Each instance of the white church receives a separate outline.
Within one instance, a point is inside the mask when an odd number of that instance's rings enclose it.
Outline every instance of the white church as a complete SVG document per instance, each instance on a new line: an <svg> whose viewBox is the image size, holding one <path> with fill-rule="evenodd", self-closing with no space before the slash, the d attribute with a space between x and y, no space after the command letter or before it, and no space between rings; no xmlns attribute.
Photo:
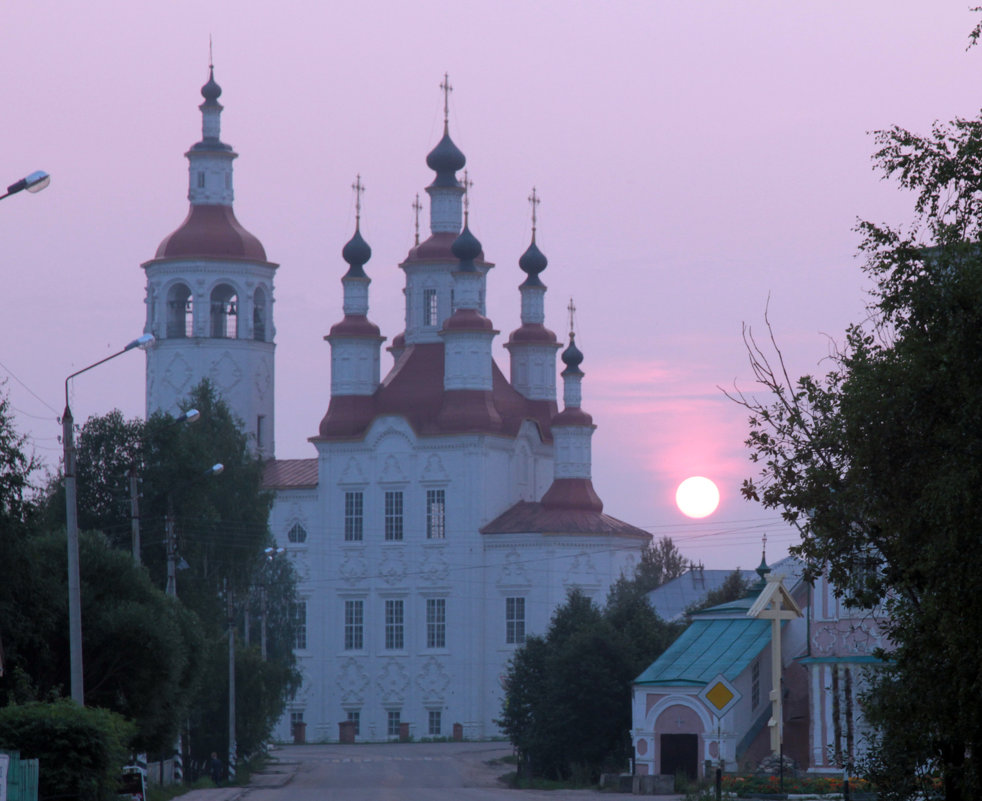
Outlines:
<svg viewBox="0 0 982 801"><path fill-rule="evenodd" d="M188 150L190 213L147 263L147 331L158 338L147 358L147 411L171 411L202 378L209 377L235 412L266 463L265 484L277 494L269 526L278 544L286 548L299 573L301 630L295 647L304 682L275 734L289 740L295 723L305 723L307 740L462 737L477 739L497 736L506 664L528 634L544 633L553 612L575 586L602 604L612 583L632 570L651 534L606 514L591 481L592 417L581 408L582 355L571 337L562 354L562 410L557 402L557 336L545 326L543 272L548 262L536 245L534 209L531 243L513 272L520 323L508 336L509 378L492 359L492 341L500 333L486 315L485 287L491 264L468 227L465 185L458 177L466 158L449 137L446 113L443 137L425 159L430 171L430 236L412 247L399 267L405 274L405 320L382 356L384 337L369 317L370 249L357 227L341 254L348 268L341 276L344 315L326 336L331 352L331 394L323 419L310 421L312 454L309 459L274 459L274 279L278 266L268 260L261 242L241 226L233 212L233 161L238 155L220 139L221 91L212 74L202 90L202 139Z"/></svg>

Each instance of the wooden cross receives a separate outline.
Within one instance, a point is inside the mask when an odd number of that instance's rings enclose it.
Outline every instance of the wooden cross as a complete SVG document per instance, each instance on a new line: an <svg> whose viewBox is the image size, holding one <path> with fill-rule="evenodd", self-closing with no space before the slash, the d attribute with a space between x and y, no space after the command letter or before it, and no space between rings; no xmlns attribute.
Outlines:
<svg viewBox="0 0 982 801"><path fill-rule="evenodd" d="M361 182L360 178L360 174L357 174L355 183L350 186L356 192L356 226L360 224L361 198L365 190L365 188Z"/></svg>
<svg viewBox="0 0 982 801"><path fill-rule="evenodd" d="M445 127L448 123L449 113L449 94L453 89L449 82L448 73L445 73L444 79L439 88L444 92L444 117Z"/></svg>
<svg viewBox="0 0 982 801"><path fill-rule="evenodd" d="M412 208L414 209L415 223L415 245L419 245L420 241L419 234L419 222L420 212L422 207L419 200L419 194L417 191Z"/></svg>
<svg viewBox="0 0 982 801"><path fill-rule="evenodd" d="M537 195L535 186L533 186L531 194L528 199L531 205L532 211L532 234L534 239L536 230L537 220L537 206L541 203L541 199Z"/></svg>

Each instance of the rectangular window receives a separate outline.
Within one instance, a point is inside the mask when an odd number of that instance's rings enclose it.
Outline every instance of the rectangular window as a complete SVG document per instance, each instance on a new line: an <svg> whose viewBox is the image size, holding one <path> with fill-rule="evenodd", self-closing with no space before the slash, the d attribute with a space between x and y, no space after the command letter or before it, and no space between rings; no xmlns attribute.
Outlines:
<svg viewBox="0 0 982 801"><path fill-rule="evenodd" d="M291 728L298 723L304 722L304 714L302 710L298 711L291 711L290 715L291 723Z"/></svg>
<svg viewBox="0 0 982 801"><path fill-rule="evenodd" d="M346 600L344 606L344 650L362 650L364 646L364 600Z"/></svg>
<svg viewBox="0 0 982 801"><path fill-rule="evenodd" d="M345 541L363 541L363 493L359 491L355 492L345 492L345 499L344 537Z"/></svg>
<svg viewBox="0 0 982 801"><path fill-rule="evenodd" d="M264 416L258 414L256 424L256 438L257 450L261 452L263 451L264 443Z"/></svg>
<svg viewBox="0 0 982 801"><path fill-rule="evenodd" d="M354 733L356 737L360 735L360 710L347 710L347 720L354 723Z"/></svg>
<svg viewBox="0 0 982 801"><path fill-rule="evenodd" d="M431 736L440 736L442 727L442 714L440 710L428 710L428 734Z"/></svg>
<svg viewBox="0 0 982 801"><path fill-rule="evenodd" d="M403 540L403 491L385 491L385 530L384 535L386 541L399 541Z"/></svg>
<svg viewBox="0 0 982 801"><path fill-rule="evenodd" d="M202 189L205 188L205 173L200 171L197 174L197 187Z"/></svg>
<svg viewBox="0 0 982 801"><path fill-rule="evenodd" d="M426 530L428 539L445 539L445 490L427 490L426 499Z"/></svg>
<svg viewBox="0 0 982 801"><path fill-rule="evenodd" d="M446 598L426 599L426 627L427 635L426 648L446 648Z"/></svg>
<svg viewBox="0 0 982 801"><path fill-rule="evenodd" d="M438 323L438 301L436 289L425 289L423 293L423 313L425 326L436 326Z"/></svg>
<svg viewBox="0 0 982 801"><path fill-rule="evenodd" d="M385 601L385 650L402 650L404 646L404 602L400 599Z"/></svg>
<svg viewBox="0 0 982 801"><path fill-rule="evenodd" d="M751 706L752 710L756 709L760 702L760 664L758 659L752 664L752 678L751 701Z"/></svg>
<svg viewBox="0 0 982 801"><path fill-rule="evenodd" d="M302 650L307 648L307 605L306 601L298 601L294 607L294 613L296 625L295 649Z"/></svg>
<svg viewBox="0 0 982 801"><path fill-rule="evenodd" d="M400 721L401 710L387 710L387 735L390 737L398 737L400 733Z"/></svg>
<svg viewBox="0 0 982 801"><path fill-rule="evenodd" d="M510 597L506 599L506 644L523 644L525 641L525 597Z"/></svg>

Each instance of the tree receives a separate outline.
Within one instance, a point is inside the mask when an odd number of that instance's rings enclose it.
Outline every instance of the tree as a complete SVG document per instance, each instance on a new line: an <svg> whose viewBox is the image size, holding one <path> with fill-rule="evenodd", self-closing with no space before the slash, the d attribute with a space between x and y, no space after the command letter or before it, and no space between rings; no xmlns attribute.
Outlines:
<svg viewBox="0 0 982 801"><path fill-rule="evenodd" d="M267 524L273 496L262 489L262 461L251 452L238 420L207 380L193 389L184 406L200 411L197 422L177 424L171 416L157 413L147 421L125 420L119 412L89 419L78 434L79 518L129 549L130 517L126 474L134 463L140 476L140 504L142 560L154 584L166 587L166 521L170 517L177 540L177 554L186 568L178 571L177 592L180 603L201 621L204 644L196 654L197 693L189 700L192 708L190 740L193 758L204 760L212 750L227 753L228 709L227 633L228 611L231 606L237 628L245 628L244 610L262 611L255 599L261 587L265 587L268 642L266 661L257 654L258 642L248 647L240 630L237 651L237 685L257 703L238 706L236 740L242 753L248 753L265 741L300 682L293 650L297 624L292 613L296 600L296 575L287 559L268 561L266 551L273 543ZM48 519L63 521L64 497L57 483L49 489ZM224 465L221 474L207 474L216 462ZM99 485L103 490L83 493L83 488Z"/></svg>
<svg viewBox="0 0 982 801"><path fill-rule="evenodd" d="M87 704L111 710L134 722L133 748L139 751L164 749L172 744L198 681L201 638L197 617L152 585L147 572L136 567L127 553L111 547L101 534L85 533L80 540L84 660ZM64 534L35 533L10 544L0 583L0 620L4 621L4 643L10 680L0 683L0 704L47 700L62 694L69 675L67 601L67 548Z"/></svg>
<svg viewBox="0 0 982 801"><path fill-rule="evenodd" d="M653 540L646 544L642 552L640 562L636 568L635 578L643 592L649 591L669 581L682 575L686 569L686 560L675 545L670 537L666 536L657 542Z"/></svg>
<svg viewBox="0 0 982 801"><path fill-rule="evenodd" d="M689 617L698 611L743 598L752 586L752 582L744 578L742 571L738 568L728 575L721 586L710 591L702 601L693 604L685 610L685 616Z"/></svg>
<svg viewBox="0 0 982 801"><path fill-rule="evenodd" d="M38 791L41 798L71 798L80 801L112 801L118 797L119 770L126 757L134 727L119 715L104 709L79 706L67 698L48 703L34 702L0 709L0 747L20 750L22 758L39 759L41 767L38 779Z"/></svg>
<svg viewBox="0 0 982 801"><path fill-rule="evenodd" d="M890 660L868 698L870 718L879 724L879 740L871 767L889 798L905 798L918 791L917 776L940 775L948 800L982 797L982 710L977 697L982 656L982 619L965 611L982 580L982 523L982 369L982 119L957 119L923 137L896 127L876 133L875 167L914 196L914 221L904 229L863 221L858 224L865 272L873 283L868 319L850 327L825 377L804 376L792 382L771 333L772 350L763 349L748 330L745 335L757 381L773 398L765 403L737 392L733 397L751 412L748 444L761 476L744 483L744 496L778 510L801 531L801 544L791 550L804 559L810 577L824 570L848 601L870 609L879 604L889 613Z"/></svg>
<svg viewBox="0 0 982 801"><path fill-rule="evenodd" d="M603 612L579 590L571 591L565 604L556 610L545 637L530 637L513 657L506 675L502 717L498 722L520 754L520 766L535 775L586 782L595 781L602 770L622 768L630 754L631 684L634 678L670 644L681 628L660 621L638 583L622 579L613 587Z"/></svg>

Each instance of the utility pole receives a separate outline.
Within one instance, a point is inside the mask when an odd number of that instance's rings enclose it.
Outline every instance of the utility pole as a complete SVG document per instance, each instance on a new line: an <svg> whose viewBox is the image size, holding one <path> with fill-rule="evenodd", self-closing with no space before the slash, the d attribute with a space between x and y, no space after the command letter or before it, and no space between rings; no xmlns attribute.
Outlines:
<svg viewBox="0 0 982 801"><path fill-rule="evenodd" d="M267 658L267 595L265 579L260 587L261 615L261 659L265 662Z"/></svg>
<svg viewBox="0 0 982 801"><path fill-rule="evenodd" d="M234 613L231 590L228 584L228 579L224 579L227 602L228 628L229 658L229 704L228 735L229 742L228 765L229 781L234 780L237 748L236 743L235 725L236 721L235 694L235 636Z"/></svg>
<svg viewBox="0 0 982 801"><path fill-rule="evenodd" d="M130 498L131 529L133 557L135 564L140 565L141 561L140 520L139 514L138 483L137 469L135 465L131 465L128 473Z"/></svg>
<svg viewBox="0 0 982 801"><path fill-rule="evenodd" d="M176 537L174 525L173 507L172 496L168 494L167 505L167 513L165 517L165 530L167 561L167 579L166 594L177 598L176 581Z"/></svg>
<svg viewBox="0 0 982 801"><path fill-rule="evenodd" d="M73 418L68 402L68 379L66 379L66 407L62 418L64 455L64 478L66 498L66 520L68 547L69 630L70 650L70 687L72 700L84 707L82 643L80 582L78 528L76 488L76 457L74 441Z"/></svg>

